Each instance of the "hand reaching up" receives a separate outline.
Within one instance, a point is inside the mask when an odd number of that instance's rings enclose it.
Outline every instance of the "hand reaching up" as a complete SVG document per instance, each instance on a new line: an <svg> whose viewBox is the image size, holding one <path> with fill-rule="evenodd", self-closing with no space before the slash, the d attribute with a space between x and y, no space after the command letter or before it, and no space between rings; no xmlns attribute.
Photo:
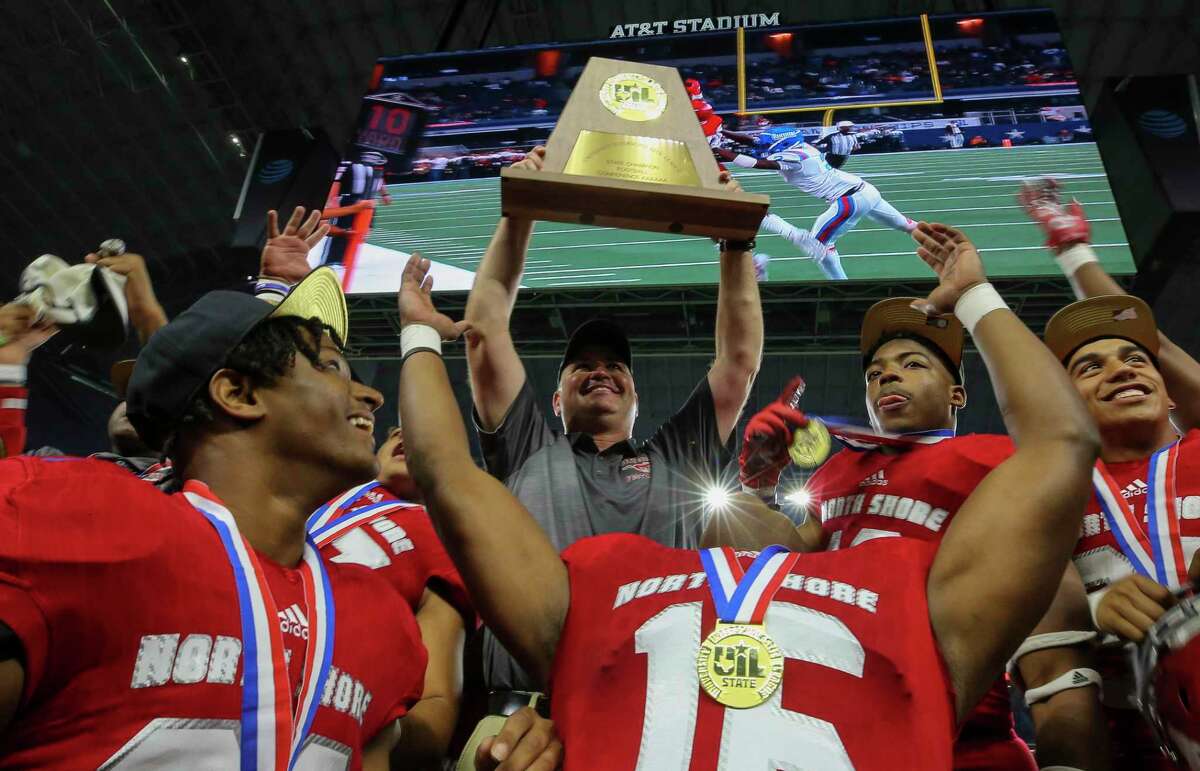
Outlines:
<svg viewBox="0 0 1200 771"><path fill-rule="evenodd" d="M466 320L456 322L435 309L431 293L434 278L428 274L432 263L417 253L413 253L404 269L398 299L401 327L418 324L434 327L445 342L455 340L470 328Z"/></svg>
<svg viewBox="0 0 1200 771"><path fill-rule="evenodd" d="M911 237L918 243L917 255L932 268L939 280L939 286L932 291L926 300L914 302L912 307L929 315L952 313L959 298L970 288L987 280L979 253L974 245L961 231L944 224L920 222Z"/></svg>

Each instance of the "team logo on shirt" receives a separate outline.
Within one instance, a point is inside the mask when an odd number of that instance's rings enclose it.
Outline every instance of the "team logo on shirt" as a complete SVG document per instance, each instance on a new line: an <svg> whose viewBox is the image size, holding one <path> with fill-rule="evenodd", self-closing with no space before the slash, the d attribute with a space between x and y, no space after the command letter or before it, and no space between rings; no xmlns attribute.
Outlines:
<svg viewBox="0 0 1200 771"><path fill-rule="evenodd" d="M859 487L878 486L886 486L888 483L884 470L880 469L870 475L859 483Z"/></svg>
<svg viewBox="0 0 1200 771"><path fill-rule="evenodd" d="M278 612L281 632L308 640L309 636L309 627L308 620L298 603L293 603L290 607Z"/></svg>
<svg viewBox="0 0 1200 771"><path fill-rule="evenodd" d="M1122 494L1123 498L1128 499L1140 495L1146 495L1148 488L1147 484L1142 479L1136 479L1122 490Z"/></svg>
<svg viewBox="0 0 1200 771"><path fill-rule="evenodd" d="M651 466L651 462L648 455L643 454L630 458L623 459L621 463L620 469L623 482L627 483L643 479L650 478Z"/></svg>

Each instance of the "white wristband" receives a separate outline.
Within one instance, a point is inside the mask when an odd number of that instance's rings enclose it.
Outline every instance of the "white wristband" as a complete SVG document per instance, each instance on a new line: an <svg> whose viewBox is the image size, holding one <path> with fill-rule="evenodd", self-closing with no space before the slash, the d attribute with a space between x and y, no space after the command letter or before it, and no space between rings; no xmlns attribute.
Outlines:
<svg viewBox="0 0 1200 771"><path fill-rule="evenodd" d="M1106 586L1102 588L1091 592L1087 596L1087 601L1089 606L1089 610L1093 626L1098 630L1099 626L1097 622L1097 611L1100 603L1108 592L1111 586Z"/></svg>
<svg viewBox="0 0 1200 771"><path fill-rule="evenodd" d="M970 288L959 298L955 306L954 313L969 333L973 333L976 326L982 318L993 311L1001 309L1007 309L1008 305L990 283L985 282Z"/></svg>
<svg viewBox="0 0 1200 771"><path fill-rule="evenodd" d="M737 166L745 168L753 168L757 165L757 161L754 157L743 154L739 154L734 158L732 159L732 163Z"/></svg>
<svg viewBox="0 0 1200 771"><path fill-rule="evenodd" d="M11 385L19 385L23 386L27 380L27 366L23 364L0 364L0 383Z"/></svg>
<svg viewBox="0 0 1200 771"><path fill-rule="evenodd" d="M1082 267L1087 264L1099 262L1097 255L1088 243L1078 243L1058 254L1055 258L1064 275L1070 278Z"/></svg>
<svg viewBox="0 0 1200 771"><path fill-rule="evenodd" d="M432 326L421 324L408 324L401 329L401 356L402 360L406 358L411 354L420 351L432 351L440 356L442 352L440 335Z"/></svg>

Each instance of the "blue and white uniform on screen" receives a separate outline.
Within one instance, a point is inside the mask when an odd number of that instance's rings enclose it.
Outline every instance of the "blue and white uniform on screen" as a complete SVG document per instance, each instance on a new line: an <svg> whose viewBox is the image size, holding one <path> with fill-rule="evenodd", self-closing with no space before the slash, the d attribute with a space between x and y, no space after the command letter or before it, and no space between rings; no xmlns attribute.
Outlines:
<svg viewBox="0 0 1200 771"><path fill-rule="evenodd" d="M803 251L813 257L826 277L832 279L846 279L835 244L839 237L853 228L864 215L887 226L906 233L915 228L915 223L882 198L877 188L857 176L831 167L819 151L800 137L779 140L769 148L765 159L778 163L779 172L788 183L805 192L829 202L829 206L816 220L807 234L774 214L768 214L762 224L763 228L786 238Z"/></svg>

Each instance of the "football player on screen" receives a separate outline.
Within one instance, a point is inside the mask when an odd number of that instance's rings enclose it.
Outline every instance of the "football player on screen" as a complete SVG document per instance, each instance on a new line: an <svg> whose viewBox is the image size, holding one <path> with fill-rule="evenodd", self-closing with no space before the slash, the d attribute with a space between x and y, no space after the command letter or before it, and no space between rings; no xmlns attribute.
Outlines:
<svg viewBox="0 0 1200 771"><path fill-rule="evenodd" d="M940 545L905 538L880 538L855 549L802 555L773 547L758 555L717 548L698 551L665 548L637 535L614 534L583 539L560 555L525 509L502 485L475 466L438 344L462 328L435 310L425 284L429 263L415 254L406 268L399 300L406 341L399 393L414 476L484 619L531 673L552 686L552 711L565 745L567 769L762 768L950 769L956 726L993 682L995 674L1046 610L1076 537L1098 444L1093 427L1060 366L986 281L978 253L964 235L944 225L921 225L918 253L937 273L941 282L925 303L932 312L955 312L983 352L1017 449L982 481L962 506Z"/></svg>
<svg viewBox="0 0 1200 771"><path fill-rule="evenodd" d="M807 193L827 201L830 205L816 220L809 232L802 231L771 212L761 222L764 229L782 236L814 260L827 279L847 279L835 244L838 238L852 229L864 215L894 229L907 233L915 229L916 223L901 213L883 198L875 186L855 175L833 168L816 148L806 142L799 132L793 135L783 137L768 147L763 158L759 158L722 148L713 150L719 157L739 167L776 170L790 184ZM726 131L727 138L752 146L755 140L749 135Z"/></svg>

